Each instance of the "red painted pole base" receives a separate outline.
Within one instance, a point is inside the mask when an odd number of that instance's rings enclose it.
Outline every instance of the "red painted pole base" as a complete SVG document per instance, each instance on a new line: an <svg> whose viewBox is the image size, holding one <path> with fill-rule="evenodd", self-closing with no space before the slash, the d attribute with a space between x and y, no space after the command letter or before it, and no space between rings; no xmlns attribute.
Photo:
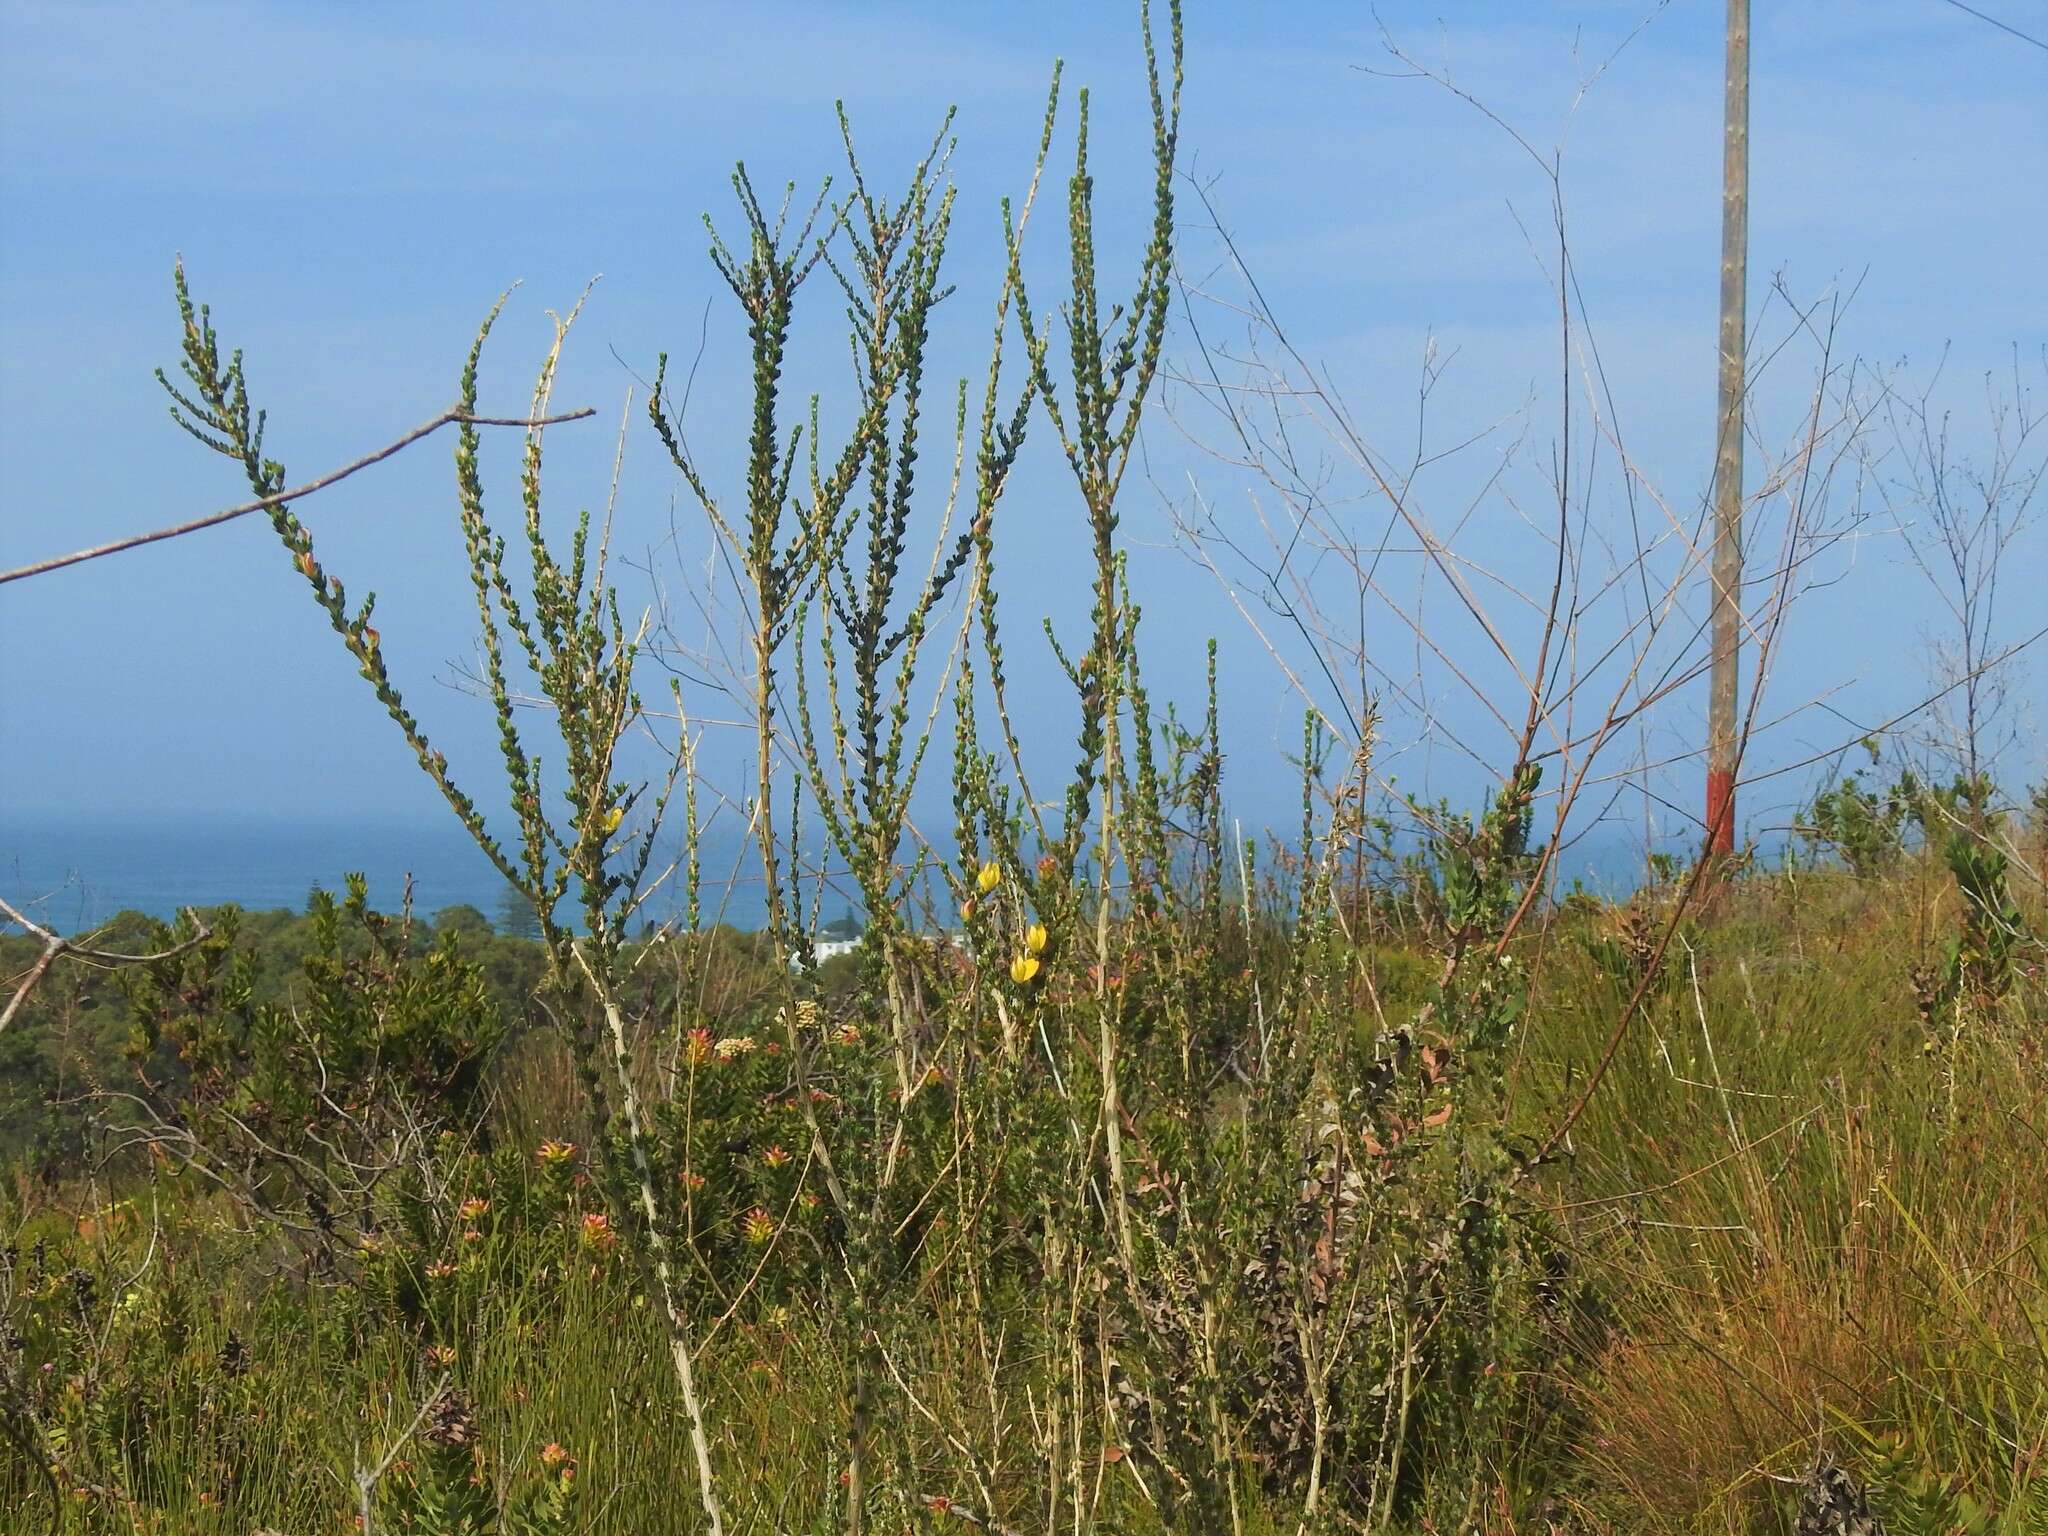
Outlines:
<svg viewBox="0 0 2048 1536"><path fill-rule="evenodd" d="M1707 778L1706 801L1706 820L1709 851L1716 855L1731 854L1733 849L1734 813L1734 775L1729 769L1710 769Z"/></svg>

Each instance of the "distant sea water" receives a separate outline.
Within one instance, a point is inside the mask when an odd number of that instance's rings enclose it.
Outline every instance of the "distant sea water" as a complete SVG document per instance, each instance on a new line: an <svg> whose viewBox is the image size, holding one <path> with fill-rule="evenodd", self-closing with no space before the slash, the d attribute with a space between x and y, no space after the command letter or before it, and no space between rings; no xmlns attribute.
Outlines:
<svg viewBox="0 0 2048 1536"><path fill-rule="evenodd" d="M0 895L58 931L79 933L130 909L168 920L182 907L235 903L247 910L303 909L315 884L339 894L346 872L365 874L372 907L397 911L411 878L413 910L425 917L457 904L473 906L496 923L510 893L506 881L459 827L438 825L319 824L282 821L165 818L112 821L0 821ZM738 927L758 925L759 893L744 881L732 886L725 917ZM705 904L708 916L719 904L707 853ZM650 904L647 915L659 920L671 915L666 889ZM729 855L719 867L718 881L727 879L734 863Z"/></svg>
<svg viewBox="0 0 2048 1536"><path fill-rule="evenodd" d="M510 887L459 827L438 824L314 823L169 817L157 820L0 820L0 895L58 931L80 933L130 908L168 920L184 905L207 907L232 902L248 910L303 909L315 884L339 894L350 870L365 874L373 907L397 911L410 877L414 911L426 918L447 907L471 905L496 924L505 908ZM764 921L758 878L734 839L718 837L702 850L704 919L752 930ZM1642 880L1640 846L1610 829L1578 842L1560 863L1565 885L1576 877L1606 896L1623 896ZM674 878L649 901L642 918L662 921L676 915L682 899ZM822 915L830 919L849 907L841 881L822 897Z"/></svg>

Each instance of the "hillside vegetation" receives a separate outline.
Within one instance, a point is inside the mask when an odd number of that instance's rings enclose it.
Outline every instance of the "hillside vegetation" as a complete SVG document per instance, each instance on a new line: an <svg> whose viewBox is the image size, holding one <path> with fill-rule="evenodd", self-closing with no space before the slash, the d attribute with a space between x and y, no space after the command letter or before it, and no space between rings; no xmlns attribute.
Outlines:
<svg viewBox="0 0 2048 1536"><path fill-rule="evenodd" d="M1140 662L1161 631L1139 606L1119 529L1173 304L1182 47L1178 8L1143 20L1154 171L1132 280L1105 279L1081 95L1057 308L1025 284L1024 232L1063 109L1056 78L1029 192L1003 207L1005 243L984 380L928 396L927 350L955 197L939 143L892 202L850 161L837 197L762 201L743 169L709 261L746 321L749 410L740 442L693 441L661 365L641 429L719 544L721 721L747 742L742 811L767 921L753 934L706 921L698 849L708 782L694 673L655 616L631 625L610 573L610 518L559 519L542 488L562 319L523 418L484 415L477 382L495 308L459 371L454 507L478 622L472 700L495 720L496 760L452 762L399 684L401 646L325 562L266 448L255 383L180 273L175 416L262 503L283 559L423 774L514 892L532 937L497 936L475 911L376 913L356 877L292 915L210 911L83 936L2 937L0 1528L71 1533L1045 1533L2038 1533L2048 1529L2048 1017L2040 893L2048 822L1975 771L1835 782L1808 808L1795 858L1667 857L1620 903L1561 888L1556 872L1589 786L1655 775L1601 756L1696 667L1640 615L1614 641L1587 617L1600 595L1649 585L1585 565L1598 548L1565 484L1538 597L1488 636L1528 693L1487 702L1503 727L1493 788L1464 809L1396 798L1380 773L1377 699L1305 694L1299 754L1225 763L1212 640L1205 700L1155 700ZM1015 704L1025 631L998 605L1006 486L1028 435L1072 484L1062 529L1088 610L1076 634L1043 625L1058 711ZM796 310L842 313L857 387L840 420L785 379ZM510 515L484 483L481 434L510 424L523 451ZM1295 786L1297 826L1246 837L1229 796ZM819 907L866 914L858 949L818 962ZM1759 678L1783 613L1758 593ZM650 934L646 898L665 887L685 916ZM1325 676L1370 676L1329 650Z"/></svg>
<svg viewBox="0 0 2048 1536"><path fill-rule="evenodd" d="M1653 961L1648 938L1670 892L1561 910L1513 951L1528 1005L1498 1060L1503 1122L1474 1128L1476 1052L1429 1021L1435 950L1411 930L1299 951L1276 924L1126 939L1128 1019L1192 991L1178 964L1224 988L1198 1097L1182 1110L1171 1034L1126 1081L1133 1285L1109 1231L1091 1230L1066 1113L1091 1081L1086 979L1053 977L1028 1004L1037 1056L1007 1065L993 1018L986 1062L936 1051L899 1153L919 1194L888 1222L869 1336L884 1377L865 1412L887 1454L875 1496L898 1522L946 1530L952 1504L1004 1528L1192 1529L1197 1496L1248 1530L1295 1528L1314 1478L1330 1505L1391 1529L1786 1530L1822 1447L1897 1531L2028 1530L2047 1500L2048 1103L2039 948L1991 1008L1926 1003L1961 910L1949 871L1918 856L1878 878L1797 867L1734 881ZM701 1530L688 1423L677 1408L658 1293L617 1228L568 1052L528 1002L541 951L461 921L407 932L357 905L324 903L306 919L210 919L215 938L154 974L53 986L10 1037L12 1083L36 1060L54 1093L41 1146L18 1149L5 1200L10 1374L62 1480L62 1530L340 1531L358 1507L352 1473L399 1446L375 1496L387 1529L615 1530ZM676 1194L711 1455L732 1501L794 1531L828 1526L861 1366L845 1330L849 1282L791 1070L777 974L743 936L711 935L635 951L635 1067L659 1105L660 1181ZM893 1123L894 1067L850 973L801 989L798 1034L824 1127ZM1566 1145L1539 1177L1515 1183L1516 1158L1560 1115L1630 992L1649 974L1651 997ZM1324 992L1313 1053L1288 997L1305 958L1350 982ZM32 1465L16 1458L0 1487L21 1531L49 1519ZM1487 1142L1504 1149L1497 1210L1459 1206Z"/></svg>

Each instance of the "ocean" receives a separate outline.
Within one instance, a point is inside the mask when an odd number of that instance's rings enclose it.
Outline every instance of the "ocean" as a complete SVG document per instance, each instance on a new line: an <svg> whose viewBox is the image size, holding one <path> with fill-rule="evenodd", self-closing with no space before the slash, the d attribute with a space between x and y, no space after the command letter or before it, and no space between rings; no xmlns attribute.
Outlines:
<svg viewBox="0 0 2048 1536"><path fill-rule="evenodd" d="M166 817L158 819L0 821L0 896L58 931L78 934L130 909L168 920L181 907L235 903L247 910L303 909L314 885L339 893L346 872L365 874L373 907L397 911L410 877L414 910L426 918L447 907L470 905L496 923L510 893L506 882L458 826L447 824L392 825ZM704 922L723 921L745 930L762 926L763 912L757 868L736 837L709 836L701 854ZM1562 863L1564 884L1577 876L1607 896L1624 895L1641 880L1642 858L1632 842L1613 832L1578 842ZM661 888L645 907L642 918L663 921L680 914L680 877ZM822 895L822 917L830 919L853 906L840 879ZM818 899L814 883L806 880L805 905ZM676 855L669 847L654 863Z"/></svg>
<svg viewBox="0 0 2048 1536"><path fill-rule="evenodd" d="M168 920L184 905L204 907L233 902L248 910L303 909L315 884L339 894L346 872L365 874L372 906L397 911L410 877L414 912L430 917L444 908L469 904L496 922L509 894L508 884L463 831L455 825L318 824L282 821L166 818L160 819L0 822L0 896L59 932L80 933L127 909ZM708 919L724 896L727 920L744 928L760 922L758 882L732 878L735 849L713 862L707 849L704 900ZM666 887L650 904L646 915L659 920L672 914Z"/></svg>

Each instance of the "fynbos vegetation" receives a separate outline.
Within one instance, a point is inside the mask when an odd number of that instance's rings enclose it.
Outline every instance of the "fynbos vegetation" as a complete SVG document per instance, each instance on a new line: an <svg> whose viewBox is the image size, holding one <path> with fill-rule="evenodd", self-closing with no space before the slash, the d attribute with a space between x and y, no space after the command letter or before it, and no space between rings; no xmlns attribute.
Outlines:
<svg viewBox="0 0 2048 1536"><path fill-rule="evenodd" d="M359 877L294 921L221 909L72 946L43 930L0 941L12 1180L0 1200L0 1528L76 1532L1047 1532L2036 1531L2048 1520L2048 1132L2039 806L2007 806L1975 763L1952 786L1852 774L1817 795L1801 829L1813 853L1774 870L1701 856L1616 904L1556 890L1569 808L1633 713L1696 671L1647 618L1618 673L1579 673L1573 628L1598 596L1568 549L1570 490L1529 636L1487 630L1528 690L1501 714L1508 761L1476 814L1405 802L1421 838L1396 850L1368 690L1306 703L1289 835L1244 835L1221 742L1217 641L1193 712L1156 698L1141 664L1150 641L1119 532L1175 304L1183 53L1179 6L1141 14L1153 169L1143 238L1129 255L1099 245L1088 94L1052 89L1027 189L1001 208L1001 267L952 279L948 125L893 192L862 166L843 113L844 179L766 199L743 168L709 262L744 316L751 404L737 442L696 437L663 357L640 422L715 535L737 595L727 644L752 743L741 807L766 909L759 934L707 921L700 891L701 735L656 617L632 621L604 518L563 518L543 461L569 311L520 418L480 415L479 365L502 299L459 368L454 503L499 761L451 762L397 681L404 648L325 564L266 450L259 380L176 275L184 347L173 412L263 502L287 561L439 793L530 914L531 938L497 937L478 913L374 912ZM1030 442L1065 460L1072 493L1031 518L1086 577L1086 630L1027 641L998 601L1012 470ZM935 311L987 302L986 369L949 387L936 376ZM854 388L791 376L795 326L843 314ZM822 845L868 920L852 954L819 959ZM1046 235L1069 123L1061 300L1026 287L1027 256ZM1020 719L1010 684L1027 642L1069 685L1062 714ZM509 421L524 441L513 501L486 483L482 434ZM1286 492L1273 442L1236 417L1233 449ZM672 881L685 917L654 930L647 897ZM1779 486L1827 458L1818 419ZM1556 724L1597 687L1592 728ZM1331 679L1365 668L1324 646Z"/></svg>

